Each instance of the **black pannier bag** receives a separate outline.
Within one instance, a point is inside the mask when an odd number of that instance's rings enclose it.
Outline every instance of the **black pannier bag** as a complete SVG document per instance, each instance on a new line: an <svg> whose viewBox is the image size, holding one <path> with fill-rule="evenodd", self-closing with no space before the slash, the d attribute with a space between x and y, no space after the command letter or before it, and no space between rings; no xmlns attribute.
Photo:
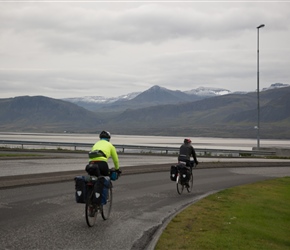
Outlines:
<svg viewBox="0 0 290 250"><path fill-rule="evenodd" d="M75 182L75 198L77 203L86 203L87 191L86 180L85 176L77 176L74 178Z"/></svg>
<svg viewBox="0 0 290 250"><path fill-rule="evenodd" d="M179 165L180 179L182 184L185 184L189 179L189 169L184 165Z"/></svg>
<svg viewBox="0 0 290 250"><path fill-rule="evenodd" d="M106 176L104 177L99 177L94 185L94 191L93 200L93 204L98 205L105 205L107 201L107 196L108 190L110 183L110 178Z"/></svg>
<svg viewBox="0 0 290 250"><path fill-rule="evenodd" d="M176 165L172 165L170 171L170 180L172 181L176 181L177 177L178 169L177 171L177 166Z"/></svg>

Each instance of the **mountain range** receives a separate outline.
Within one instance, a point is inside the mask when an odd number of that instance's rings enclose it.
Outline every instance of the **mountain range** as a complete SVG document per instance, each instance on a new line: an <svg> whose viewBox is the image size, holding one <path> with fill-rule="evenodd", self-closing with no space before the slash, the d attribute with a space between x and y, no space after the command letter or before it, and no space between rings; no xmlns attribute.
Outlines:
<svg viewBox="0 0 290 250"><path fill-rule="evenodd" d="M153 106L163 104L171 104L199 100L210 97L222 95L232 93L229 90L220 88L209 88L201 87L184 92L177 90L173 91L156 85L143 92L135 92L113 98L107 98L100 96L91 96L71 98L65 98L61 100L72 102L91 111L107 110L108 111L124 110L128 108L136 108Z"/></svg>
<svg viewBox="0 0 290 250"><path fill-rule="evenodd" d="M105 129L114 134L182 136L227 137L255 138L258 132L254 128L257 124L257 92L241 93L232 93L223 89L206 89L198 91L173 91L158 86L154 86L144 92L129 94L125 96L109 100L101 97L95 98L64 99L62 100L50 98L43 96L22 96L11 98L0 99L0 131L47 132L96 133ZM290 85L276 83L260 92L260 138L290 139ZM85 103L94 105L85 108ZM90 101L94 99L100 101Z"/></svg>

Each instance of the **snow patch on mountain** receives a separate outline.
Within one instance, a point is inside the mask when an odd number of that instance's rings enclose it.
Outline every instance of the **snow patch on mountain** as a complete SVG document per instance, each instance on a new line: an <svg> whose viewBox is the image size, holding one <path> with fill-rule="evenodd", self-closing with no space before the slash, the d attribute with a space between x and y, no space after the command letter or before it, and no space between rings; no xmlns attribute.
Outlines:
<svg viewBox="0 0 290 250"><path fill-rule="evenodd" d="M288 87L290 86L289 84L277 83L273 83L275 84L271 84L270 87L267 88L263 88L262 91L266 91L267 90L279 88Z"/></svg>
<svg viewBox="0 0 290 250"><path fill-rule="evenodd" d="M226 89L221 88L205 87L200 87L198 88L183 92L191 95L206 96L217 96L229 94L231 93L231 91Z"/></svg>
<svg viewBox="0 0 290 250"><path fill-rule="evenodd" d="M82 97L75 97L62 99L64 100L72 102L79 102L96 103L109 103L114 102L116 98L107 98L100 96L86 96Z"/></svg>
<svg viewBox="0 0 290 250"><path fill-rule="evenodd" d="M120 95L122 96L108 98L101 96L91 96L77 97L67 98L63 99L63 100L75 103L81 102L90 103L107 104L115 102L119 100L130 100L134 98L140 94L142 92L135 92L124 95Z"/></svg>

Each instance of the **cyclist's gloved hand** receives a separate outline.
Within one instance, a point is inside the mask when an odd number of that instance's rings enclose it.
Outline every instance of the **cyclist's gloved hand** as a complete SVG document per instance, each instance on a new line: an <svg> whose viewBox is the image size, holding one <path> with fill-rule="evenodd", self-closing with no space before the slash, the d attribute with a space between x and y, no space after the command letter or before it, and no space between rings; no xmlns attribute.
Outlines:
<svg viewBox="0 0 290 250"><path fill-rule="evenodd" d="M120 176L122 172L121 169L118 169L117 172Z"/></svg>

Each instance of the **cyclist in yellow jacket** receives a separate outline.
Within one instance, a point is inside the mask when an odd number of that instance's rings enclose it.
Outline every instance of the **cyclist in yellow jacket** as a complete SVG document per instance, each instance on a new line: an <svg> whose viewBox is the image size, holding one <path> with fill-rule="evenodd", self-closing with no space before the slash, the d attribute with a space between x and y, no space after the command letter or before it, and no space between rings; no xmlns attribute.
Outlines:
<svg viewBox="0 0 290 250"><path fill-rule="evenodd" d="M102 131L99 136L100 140L94 144L94 145L89 153L89 163L86 168L86 170L90 175L101 176L99 175L105 176L109 176L109 171L108 160L111 156L114 163L115 170L118 170L120 173L119 166L119 162L118 155L115 148L111 143L110 141L111 137L110 133L107 131Z"/></svg>

